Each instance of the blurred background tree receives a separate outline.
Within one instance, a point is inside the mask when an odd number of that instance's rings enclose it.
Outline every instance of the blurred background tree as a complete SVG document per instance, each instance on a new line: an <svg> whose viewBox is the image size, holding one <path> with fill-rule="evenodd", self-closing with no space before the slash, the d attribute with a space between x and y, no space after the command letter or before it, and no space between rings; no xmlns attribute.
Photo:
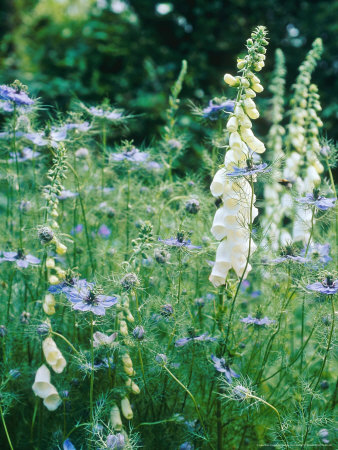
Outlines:
<svg viewBox="0 0 338 450"><path fill-rule="evenodd" d="M225 72L234 70L236 55L243 51L243 41L255 26L259 24L268 26L270 41L266 68L262 75L266 86L274 61L274 50L279 47L285 52L287 65L287 94L296 77L297 69L316 37L322 37L324 45L324 55L314 75L314 81L319 86L323 108L324 127L329 137L337 138L334 122L338 114L338 106L336 102L338 82L338 59L336 41L338 26L338 2L329 0L303 1L286 0L282 2L271 0L190 0L159 3L148 0L9 0L1 0L0 83L10 83L17 78L29 86L31 92L42 98L44 103L66 110L74 97L95 105L107 96L118 106L133 112L146 114L132 131L136 141L149 143L149 136L158 133L163 122L169 89L178 73L182 59L186 59L189 65L188 74L182 96L204 107L213 96L228 95L222 79ZM183 109L180 125L197 132L196 127Z"/></svg>

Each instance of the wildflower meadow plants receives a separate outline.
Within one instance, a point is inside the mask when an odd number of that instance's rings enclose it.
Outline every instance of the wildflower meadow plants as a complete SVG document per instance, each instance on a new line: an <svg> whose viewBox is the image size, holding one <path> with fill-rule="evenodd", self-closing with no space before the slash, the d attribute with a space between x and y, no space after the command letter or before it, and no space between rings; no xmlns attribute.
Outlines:
<svg viewBox="0 0 338 450"><path fill-rule="evenodd" d="M290 111L284 98L287 57L278 49L269 93L263 93L265 75L261 75L268 55L268 30L259 25L246 41L245 50L237 60L237 75L224 75L226 97L214 98L207 105L189 107L207 137L197 173L177 167L195 138L178 127L181 93L189 66L185 60L170 95L162 132L137 144L124 134L132 121L143 119L111 106L108 101L93 106L74 102L74 110L41 126L40 110L43 100L33 98L26 87L16 81L10 86L1 85L0 184L1 241L0 246L0 442L3 449L194 449L327 447L335 448L334 412L336 403L335 326L335 302L338 289L336 233L337 201L333 175L337 153L334 143L321 135L319 91L311 79L322 50L321 40L316 40L301 69L291 96ZM267 136L259 135L259 116L272 126Z"/></svg>

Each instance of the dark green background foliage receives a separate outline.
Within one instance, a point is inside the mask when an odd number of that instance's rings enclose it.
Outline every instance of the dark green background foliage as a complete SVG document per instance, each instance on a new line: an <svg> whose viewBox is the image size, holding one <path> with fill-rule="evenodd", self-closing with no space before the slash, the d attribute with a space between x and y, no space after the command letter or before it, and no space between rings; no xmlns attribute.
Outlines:
<svg viewBox="0 0 338 450"><path fill-rule="evenodd" d="M173 10L165 15L156 14L156 2L148 0L131 0L127 9L119 14L112 12L110 8L98 8L97 4L112 3L104 0L72 1L74 13L68 11L61 1L13 0L3 0L1 10L0 82L9 83L18 78L27 85L34 94L42 97L45 104L56 105L63 109L67 108L72 97L76 96L93 104L108 96L117 105L135 113L147 113L144 118L133 125L132 134L137 141L149 141L148 136L158 131L166 105L169 88L178 73L182 59L186 59L190 65L182 98L189 98L202 106L206 106L210 97L228 92L221 78L226 71L233 71L236 56L244 50L242 42L255 26L260 24L268 27L270 39L267 62L263 77L266 85L274 63L273 51L279 47L285 52L288 72L287 83L289 89L297 74L297 69L316 36L323 39L325 52L314 75L314 82L318 84L322 100L325 131L329 137L337 137L333 125L338 112L338 107L334 102L338 84L338 62L336 48L338 2L330 0L297 2L293 0L276 1L248 0L198 0L172 1ZM196 127L187 118L180 124L194 131ZM76 13L76 4L82 5Z"/></svg>

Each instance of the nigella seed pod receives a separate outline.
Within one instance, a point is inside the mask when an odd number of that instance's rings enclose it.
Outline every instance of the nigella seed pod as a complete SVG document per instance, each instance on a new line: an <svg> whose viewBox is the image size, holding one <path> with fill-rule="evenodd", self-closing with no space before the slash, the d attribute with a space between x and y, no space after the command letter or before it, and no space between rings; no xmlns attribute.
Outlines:
<svg viewBox="0 0 338 450"><path fill-rule="evenodd" d="M38 325L36 330L38 335L42 337L47 337L50 331L50 326L49 324L44 322L45 323L41 323L43 324Z"/></svg>
<svg viewBox="0 0 338 450"><path fill-rule="evenodd" d="M188 213L193 214L197 214L200 209L200 204L198 200L196 199L190 199L192 200L187 201L185 205L185 208Z"/></svg>
<svg viewBox="0 0 338 450"><path fill-rule="evenodd" d="M143 327L141 326L137 326L133 331L133 335L135 339L139 340L143 340L144 338L145 331Z"/></svg>
<svg viewBox="0 0 338 450"><path fill-rule="evenodd" d="M320 388L323 390L327 390L329 388L329 384L327 380L323 380L320 384Z"/></svg>
<svg viewBox="0 0 338 450"><path fill-rule="evenodd" d="M54 234L53 230L50 227L46 226L42 226L38 231L38 237L42 245L44 245L50 243L54 240Z"/></svg>
<svg viewBox="0 0 338 450"><path fill-rule="evenodd" d="M173 313L173 309L172 305L168 303L168 304L163 305L161 309L161 315L168 317L172 315Z"/></svg>
<svg viewBox="0 0 338 450"><path fill-rule="evenodd" d="M127 273L122 279L121 281L121 285L123 289L127 291L133 288L139 284L139 281L137 275L134 273Z"/></svg>

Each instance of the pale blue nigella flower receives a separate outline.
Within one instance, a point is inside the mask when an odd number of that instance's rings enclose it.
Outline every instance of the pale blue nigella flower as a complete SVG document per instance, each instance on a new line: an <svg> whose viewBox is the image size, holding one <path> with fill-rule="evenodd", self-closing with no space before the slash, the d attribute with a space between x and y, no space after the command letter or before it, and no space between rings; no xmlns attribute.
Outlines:
<svg viewBox="0 0 338 450"><path fill-rule="evenodd" d="M257 174L258 173L264 173L268 171L266 163L261 163L263 164L255 165L248 165L247 167L241 168L234 166L233 168L233 172L227 173L227 176L232 177L248 176Z"/></svg>
<svg viewBox="0 0 338 450"><path fill-rule="evenodd" d="M209 106L203 110L203 117L212 120L216 120L222 116L223 116L225 112L230 113L234 111L235 103L234 101L228 100L219 104L215 104L211 99L209 102Z"/></svg>
<svg viewBox="0 0 338 450"><path fill-rule="evenodd" d="M217 340L218 339L208 336L208 333L203 333L202 335L194 337L187 337L178 339L175 343L175 347L181 347L185 345L190 342L194 341L201 342L201 341L206 342L212 342Z"/></svg>
<svg viewBox="0 0 338 450"><path fill-rule="evenodd" d="M23 162L34 159L40 155L40 153L38 152L33 151L32 149L28 147L24 147L19 153L17 158L18 162ZM16 162L16 157L15 153L11 152L10 154L11 158L7 161L10 163Z"/></svg>
<svg viewBox="0 0 338 450"><path fill-rule="evenodd" d="M224 373L225 378L227 379L228 383L232 383L232 377L237 378L241 377L236 372L232 370L226 362L224 358L218 358L214 355L211 355L211 358L214 363L214 366L217 371L221 373Z"/></svg>
<svg viewBox="0 0 338 450"><path fill-rule="evenodd" d="M332 295L336 294L338 291L338 280L333 281L332 277L328 276L327 276L325 280L321 282L316 282L312 284L307 285L306 288L313 291L318 292L323 294Z"/></svg>
<svg viewBox="0 0 338 450"><path fill-rule="evenodd" d="M120 153L115 153L111 155L111 158L115 161L127 161L137 163L145 162L149 157L149 153L144 152L140 152L137 148L132 148L131 150Z"/></svg>
<svg viewBox="0 0 338 450"><path fill-rule="evenodd" d="M18 267L22 268L26 268L31 264L35 265L40 263L42 261L41 260L32 255L28 254L29 255L25 255L23 251L19 249L17 252L3 252L3 256L4 257L0 258L0 263L4 261L15 262Z"/></svg>
<svg viewBox="0 0 338 450"><path fill-rule="evenodd" d="M94 291L93 286L90 282L87 285L75 286L69 289L64 292L70 302L71 301L73 304L73 309L83 311L90 311L97 315L105 315L105 309L111 307L117 303L117 296L109 296L98 294Z"/></svg>
<svg viewBox="0 0 338 450"><path fill-rule="evenodd" d="M240 321L249 325L267 326L273 323L275 323L275 320L272 320L267 317L262 318L256 317L252 317L250 314L248 317L240 319Z"/></svg>
<svg viewBox="0 0 338 450"><path fill-rule="evenodd" d="M322 196L318 196L312 193L308 194L305 195L307 196L300 198L298 198L297 201L304 204L317 206L316 207L319 209L325 211L335 206L336 198L327 198Z"/></svg>
<svg viewBox="0 0 338 450"><path fill-rule="evenodd" d="M25 91L21 91L14 88L10 86L2 85L0 85L0 99L7 101L11 101L17 105L30 105L34 103L35 102L31 99L29 97Z"/></svg>

